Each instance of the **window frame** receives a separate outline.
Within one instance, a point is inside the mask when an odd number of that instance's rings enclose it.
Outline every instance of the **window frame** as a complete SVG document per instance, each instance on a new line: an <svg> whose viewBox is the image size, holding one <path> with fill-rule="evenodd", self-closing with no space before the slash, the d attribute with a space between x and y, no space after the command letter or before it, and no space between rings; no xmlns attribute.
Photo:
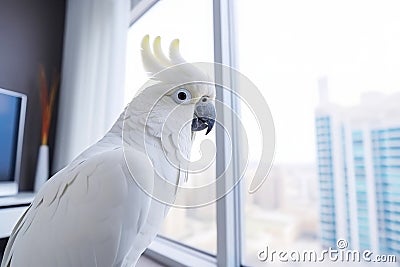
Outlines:
<svg viewBox="0 0 400 267"><path fill-rule="evenodd" d="M242 258L242 252L243 228L243 220L241 214L243 201L241 199L243 183L239 182L230 192L217 201L217 260L218 266L241 266ZM236 65L235 16L235 1L225 0L213 0L213 6L214 50L214 62L236 69ZM232 112L226 113L219 109L217 104L217 113L221 123L231 135L232 149L230 154L226 148L226 153L217 155L216 160L216 173L223 173L227 176L236 177L240 176L239 159L241 143L237 129L237 122ZM235 110L239 112L239 105L235 96L225 90L219 90L217 85L216 99ZM220 151L223 151L223 147L230 147L222 145L226 142L230 142L225 137L224 130L220 127L216 127L216 144ZM223 81L224 86L229 84L230 90L235 90L235 84L234 75L229 75L229 77L224 77L217 70L215 80L218 82ZM217 189L227 193L230 188L217 188ZM229 164L230 159L234 164Z"/></svg>
<svg viewBox="0 0 400 267"><path fill-rule="evenodd" d="M243 189L243 183L239 182L230 192L217 201L216 210L217 236L217 255L213 255L162 236L157 236L156 238L144 253L148 257L167 266L187 266L188 261L194 266L242 266L242 246L244 223L241 213L243 210ZM235 14L236 0L213 0L213 23L214 45L214 62L222 64L236 69ZM216 173L224 173L218 170L225 170L224 175L238 175L240 172L238 164L228 164L229 160L235 162L239 162L240 146L239 138L232 137L232 159L227 158L227 153L217 154L216 161ZM131 26L136 22L160 0L141 0L132 7L130 25ZM227 114L219 111L217 105L217 112L219 115L219 120L224 127L235 136L238 136L235 118L231 113ZM230 106L235 110L240 110L235 97L227 92L222 90L217 90L216 99ZM223 151L224 142L229 141L225 139L223 127L215 127L216 135L216 144L220 151ZM216 81L224 81L224 84L229 84L230 88L234 88L235 81L230 77L224 77L217 70L216 75ZM226 188L217 188L217 190L222 190L226 191Z"/></svg>

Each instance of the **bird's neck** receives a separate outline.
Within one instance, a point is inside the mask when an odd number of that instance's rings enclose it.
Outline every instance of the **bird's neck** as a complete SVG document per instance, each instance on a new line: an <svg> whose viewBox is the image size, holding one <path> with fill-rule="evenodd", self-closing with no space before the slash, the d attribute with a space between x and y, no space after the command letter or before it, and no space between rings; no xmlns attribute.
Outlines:
<svg viewBox="0 0 400 267"><path fill-rule="evenodd" d="M180 153L187 158L189 157L192 144L192 134L190 124L187 124L188 118L179 117L171 121L175 125L164 125L165 121L163 118L160 119L149 116L149 114L142 110L134 108L141 105L136 105L135 103L131 103L123 112L107 134L103 137L102 142L107 142L112 141L114 144L116 137L122 146L130 146L143 151L146 151L146 147L150 141L151 145L159 145L162 150L173 150L174 153L180 150ZM140 101L140 99L134 99L134 101ZM172 145L172 147L168 147L168 145Z"/></svg>

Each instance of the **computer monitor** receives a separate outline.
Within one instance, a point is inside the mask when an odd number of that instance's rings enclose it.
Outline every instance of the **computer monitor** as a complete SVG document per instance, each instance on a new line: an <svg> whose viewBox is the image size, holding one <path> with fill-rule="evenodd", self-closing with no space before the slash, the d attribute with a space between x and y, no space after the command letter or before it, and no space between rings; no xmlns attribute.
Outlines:
<svg viewBox="0 0 400 267"><path fill-rule="evenodd" d="M18 182L20 177L21 161L24 128L26 107L27 99L26 95L8 90L0 88L0 196L11 195L18 193Z"/></svg>

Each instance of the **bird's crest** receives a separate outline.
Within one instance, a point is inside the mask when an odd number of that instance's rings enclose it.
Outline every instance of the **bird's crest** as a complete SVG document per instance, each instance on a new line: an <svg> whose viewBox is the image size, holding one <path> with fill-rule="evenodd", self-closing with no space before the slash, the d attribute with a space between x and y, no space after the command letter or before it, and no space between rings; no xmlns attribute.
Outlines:
<svg viewBox="0 0 400 267"><path fill-rule="evenodd" d="M141 51L143 66L146 71L151 78L162 82L171 83L181 82L210 81L208 76L193 64L187 63L185 59L181 56L179 48L179 39L176 39L171 42L169 49L169 59L163 52L161 46L161 37L159 36L154 39L153 45L153 49L151 49L150 44L149 35L145 35L141 44Z"/></svg>

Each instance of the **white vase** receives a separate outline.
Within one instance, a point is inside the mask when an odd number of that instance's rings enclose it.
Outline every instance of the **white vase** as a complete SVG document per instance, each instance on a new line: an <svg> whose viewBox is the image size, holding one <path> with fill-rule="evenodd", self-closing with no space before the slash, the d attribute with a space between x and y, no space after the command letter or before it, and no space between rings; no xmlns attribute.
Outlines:
<svg viewBox="0 0 400 267"><path fill-rule="evenodd" d="M34 188L34 192L38 192L45 182L48 180L49 176L49 147L46 145L41 145L39 149L35 179Z"/></svg>

